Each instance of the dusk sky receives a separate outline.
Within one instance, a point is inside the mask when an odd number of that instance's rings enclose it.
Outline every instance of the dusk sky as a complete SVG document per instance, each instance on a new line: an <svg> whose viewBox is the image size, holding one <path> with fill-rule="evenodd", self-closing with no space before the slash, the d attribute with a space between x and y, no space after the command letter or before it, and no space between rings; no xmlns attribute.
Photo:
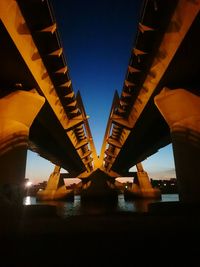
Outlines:
<svg viewBox="0 0 200 267"><path fill-rule="evenodd" d="M53 7L63 48L74 90L76 92L80 90L86 111L89 116L89 122L98 155L100 153L102 142L104 135L114 93L115 89L121 92L127 69L138 26L142 0L127 0L119 1L97 0L93 1L89 0L68 0L64 1L52 0ZM175 177L174 170L174 164L171 144L144 162L144 166L151 176L157 178L164 178ZM29 150L27 160L26 177L34 181L47 180L54 167L51 163L41 158Z"/></svg>

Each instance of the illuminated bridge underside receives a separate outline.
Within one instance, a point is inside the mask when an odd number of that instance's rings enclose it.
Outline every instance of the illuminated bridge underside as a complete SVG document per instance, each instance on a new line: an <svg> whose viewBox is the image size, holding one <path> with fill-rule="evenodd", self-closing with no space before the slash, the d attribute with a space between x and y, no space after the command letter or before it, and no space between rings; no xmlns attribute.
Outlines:
<svg viewBox="0 0 200 267"><path fill-rule="evenodd" d="M33 92L44 97L45 103L31 126L29 134L29 149L35 151L45 158L66 169L75 175L84 172L90 173L94 167L94 157L96 160L96 153L90 131L80 94L75 95L69 75L58 32L54 16L48 1L35 0L27 1L2 0L0 3L0 31L1 43L0 56L1 60L0 69L0 93L1 97L7 96L11 93L20 90ZM21 111L23 113L23 106Z"/></svg>
<svg viewBox="0 0 200 267"><path fill-rule="evenodd" d="M154 0L144 1L143 10L138 27L138 31L125 78L123 88L120 96L116 93L114 99L107 127L100 157L98 160L80 93L75 95L70 78L52 9L48 0L16 0L1 0L0 5L0 31L1 43L0 56L1 60L0 69L0 90L1 98L8 97L13 91L17 94L21 91L39 95L46 101L30 127L28 145L31 150L35 151L55 164L68 170L73 177L78 176L83 178L88 176L99 167L109 175L114 176L127 174L129 168L140 162L170 142L170 130L154 103L154 98L165 86L171 89L182 88L187 89L195 94L199 95L199 74L200 42L199 38L200 18L199 12L200 0L183 0L166 2L161 0Z"/></svg>
<svg viewBox="0 0 200 267"><path fill-rule="evenodd" d="M101 158L104 162L104 167L107 172L114 171L122 174L127 172L129 168L153 154L159 149L171 142L169 127L161 115L154 103L154 97L165 87L172 89L183 88L199 95L200 82L199 78L200 60L200 40L198 37L200 26L200 1L170 1L166 2L161 0L157 1L145 1L144 8L139 25L138 33L135 42L126 75L122 92L120 96L116 93L113 102L101 152Z"/></svg>

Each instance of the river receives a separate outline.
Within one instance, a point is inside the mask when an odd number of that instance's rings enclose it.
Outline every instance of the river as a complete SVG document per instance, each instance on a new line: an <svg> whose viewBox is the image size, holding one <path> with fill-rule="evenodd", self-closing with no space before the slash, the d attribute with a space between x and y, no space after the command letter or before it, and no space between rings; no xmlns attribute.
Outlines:
<svg viewBox="0 0 200 267"><path fill-rule="evenodd" d="M145 199L139 200L125 200L123 194L119 194L117 203L114 205L99 205L92 203L86 203L88 204L81 203L81 199L79 195L75 195L74 200L56 201L37 201L35 197L29 196L24 197L24 205L34 205L39 204L43 205L44 204L53 205L57 207L57 212L59 216L63 218L67 218L72 216L86 214L98 214L107 212L146 212L149 204L153 202L159 202L178 201L179 199L178 194L163 194L160 200Z"/></svg>

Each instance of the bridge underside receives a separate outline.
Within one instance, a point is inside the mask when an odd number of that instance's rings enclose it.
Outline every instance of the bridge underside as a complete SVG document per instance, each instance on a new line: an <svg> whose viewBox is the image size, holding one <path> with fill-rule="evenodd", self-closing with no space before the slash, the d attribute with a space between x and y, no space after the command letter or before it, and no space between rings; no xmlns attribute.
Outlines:
<svg viewBox="0 0 200 267"><path fill-rule="evenodd" d="M85 167L77 154L77 152L74 147L70 140L66 137L66 133L57 120L47 102L42 108L37 117L34 121L30 129L29 139L30 139L29 145L29 149L38 153L43 157L49 160L56 165L61 166L73 175L77 175L85 171Z"/></svg>
<svg viewBox="0 0 200 267"><path fill-rule="evenodd" d="M75 174L78 174L85 171L85 167L70 140L67 136L65 131L56 117L47 101L46 101L43 107L34 121L30 129L29 142L29 148L45 158ZM4 49L0 49L0 56L1 60L0 71L0 83L1 87L0 92L1 97L4 97L9 94L18 90L29 91L33 89L37 90L42 95L43 95L37 83L31 73L28 67L23 60L20 54L1 21L0 24L0 28L1 44ZM30 107L31 109L31 102Z"/></svg>
<svg viewBox="0 0 200 267"><path fill-rule="evenodd" d="M171 92L175 91L175 96L181 94L180 101L186 102L185 95L189 97L188 105L192 111L193 103L199 103L199 96L200 42L198 37L200 25L200 1L190 1L186 0L172 1L167 5L162 0L152 1L144 1L144 8L138 28L135 47L133 48L121 96L116 93L108 123L100 157L97 157L83 104L79 93L75 96L60 42L55 20L48 1L2 0L0 4L0 32L2 48L0 52L1 63L0 68L1 123L0 132L0 154L7 164L0 162L9 169L8 155L11 155L13 168L9 175L11 179L13 174L20 179L23 177L25 159L27 147L56 164L56 169L62 167L68 170L71 176L77 176L91 180L91 187L86 195L99 194L98 187L104 193L108 190L104 187L109 179L128 173L129 168L136 165L162 147L170 143L173 136L176 155L180 154L180 143L170 124L167 120L171 108L167 107L159 99L155 107L155 99L161 92L163 88L169 88ZM192 126L199 123L199 113L198 106L194 113L195 118L188 120ZM17 156L16 152L20 147L20 151L22 168L18 171L15 160ZM182 115L181 104L172 101L175 114ZM149 184L148 177L142 169L140 171L141 183ZM189 139L182 143L188 141L189 145L187 150L191 157L199 153L199 149L192 152ZM183 182L182 191L191 186ZM182 91L177 93L177 88L183 88L188 94ZM198 200L198 194L195 190L195 183L191 183L196 195ZM6 177L7 172L5 168L2 175ZM179 165L181 156L175 160ZM200 130L195 126L198 136ZM164 92L164 96L171 94ZM194 170L191 176L195 176ZM191 115L189 110L187 116Z"/></svg>
<svg viewBox="0 0 200 267"><path fill-rule="evenodd" d="M156 152L162 147L170 143L171 142L170 129L154 103L154 97L165 87L172 89L183 88L197 95L200 95L200 81L199 77L200 61L196 59L200 58L200 39L196 37L199 35L200 21L200 14L198 14L171 62L168 67L157 86L148 103L134 126L114 162L111 169L117 172L126 171L137 163L142 161Z"/></svg>

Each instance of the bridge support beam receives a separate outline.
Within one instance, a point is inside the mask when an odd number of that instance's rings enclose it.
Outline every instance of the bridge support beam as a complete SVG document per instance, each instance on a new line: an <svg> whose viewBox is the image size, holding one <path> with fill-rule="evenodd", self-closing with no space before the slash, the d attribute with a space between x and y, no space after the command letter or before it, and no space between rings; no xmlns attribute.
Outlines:
<svg viewBox="0 0 200 267"><path fill-rule="evenodd" d="M161 197L161 193L159 189L156 188L156 189L152 187L148 174L143 168L142 163L137 163L136 166L137 170L137 174L135 178L131 188L127 188L124 192L124 197L127 198L159 198Z"/></svg>
<svg viewBox="0 0 200 267"><path fill-rule="evenodd" d="M115 179L100 169L96 169L92 174L88 176L88 182L83 185L83 189L81 193L81 200L84 201L93 201L105 203L110 204L108 203L114 201L114 204L118 199L118 194L116 189L115 188L114 183ZM84 180L83 178L83 182L84 184Z"/></svg>
<svg viewBox="0 0 200 267"><path fill-rule="evenodd" d="M22 193L25 174L26 161L28 142L29 130L32 123L44 103L44 98L39 95L35 93L23 91L18 90L0 99L0 195L6 203L17 204L22 204Z"/></svg>
<svg viewBox="0 0 200 267"><path fill-rule="evenodd" d="M37 192L37 198L40 200L56 200L70 198L74 198L74 194L73 190L67 190L63 180L60 176L60 171L61 167L59 166L55 166L54 170L50 176L46 187L45 190Z"/></svg>
<svg viewBox="0 0 200 267"><path fill-rule="evenodd" d="M179 194L180 200L186 202L200 202L200 97L197 96L188 91L181 89L170 90L166 88L164 88L159 95L155 96L155 103L164 118L170 127L173 149L176 171Z"/></svg>

